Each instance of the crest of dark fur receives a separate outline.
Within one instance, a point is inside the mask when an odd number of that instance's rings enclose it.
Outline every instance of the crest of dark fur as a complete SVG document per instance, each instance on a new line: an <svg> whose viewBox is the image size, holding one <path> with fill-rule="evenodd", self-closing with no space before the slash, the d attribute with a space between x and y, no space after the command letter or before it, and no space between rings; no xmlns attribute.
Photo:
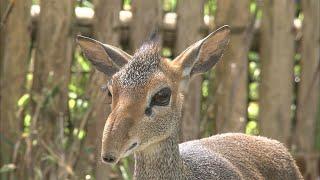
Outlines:
<svg viewBox="0 0 320 180"><path fill-rule="evenodd" d="M129 87L127 86L134 87L132 86L142 85L147 82L147 81L151 76L151 74L156 72L158 68L159 63L161 59L160 50L160 45L159 38L157 34L158 33L152 33L148 41L147 41L137 50L133 56L132 60L127 63L118 73L120 85L123 87Z"/></svg>

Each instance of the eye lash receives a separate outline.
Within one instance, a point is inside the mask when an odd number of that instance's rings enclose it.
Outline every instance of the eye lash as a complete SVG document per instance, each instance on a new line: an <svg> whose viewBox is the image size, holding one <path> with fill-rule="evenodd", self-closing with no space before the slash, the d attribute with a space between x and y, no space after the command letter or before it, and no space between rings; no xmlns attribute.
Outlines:
<svg viewBox="0 0 320 180"><path fill-rule="evenodd" d="M164 87L162 88L152 95L152 97L161 92L166 90L170 91L171 94L171 89L168 87Z"/></svg>

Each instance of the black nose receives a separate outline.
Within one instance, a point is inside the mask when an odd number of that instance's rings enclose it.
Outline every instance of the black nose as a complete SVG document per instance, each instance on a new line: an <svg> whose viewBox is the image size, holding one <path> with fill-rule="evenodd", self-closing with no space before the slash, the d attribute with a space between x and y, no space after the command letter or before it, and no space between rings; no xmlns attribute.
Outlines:
<svg viewBox="0 0 320 180"><path fill-rule="evenodd" d="M107 163L114 163L116 161L116 157L111 155L106 155L102 157L103 161Z"/></svg>

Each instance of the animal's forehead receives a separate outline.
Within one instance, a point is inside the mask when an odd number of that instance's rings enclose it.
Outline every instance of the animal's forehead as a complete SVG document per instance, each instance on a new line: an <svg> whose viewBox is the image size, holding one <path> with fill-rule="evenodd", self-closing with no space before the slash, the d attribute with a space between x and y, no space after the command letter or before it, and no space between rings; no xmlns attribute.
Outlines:
<svg viewBox="0 0 320 180"><path fill-rule="evenodd" d="M145 84L152 75L153 74L158 72L159 70L159 66L161 58L161 57L157 49L154 47L150 45L144 45L136 52L131 61L128 62L119 72L114 75L114 79L118 82L121 87L133 87L139 85L145 85Z"/></svg>
<svg viewBox="0 0 320 180"><path fill-rule="evenodd" d="M112 81L112 88L115 92L116 91L119 96L120 99L125 99L129 101L128 99L133 100L130 102L136 102L141 100L143 101L148 97L163 88L169 86L170 88L171 82L169 78L162 72L164 71L156 70L155 72L150 74L150 78L149 76L143 83L137 82L137 83L130 86L124 87L119 83L119 79L116 79Z"/></svg>

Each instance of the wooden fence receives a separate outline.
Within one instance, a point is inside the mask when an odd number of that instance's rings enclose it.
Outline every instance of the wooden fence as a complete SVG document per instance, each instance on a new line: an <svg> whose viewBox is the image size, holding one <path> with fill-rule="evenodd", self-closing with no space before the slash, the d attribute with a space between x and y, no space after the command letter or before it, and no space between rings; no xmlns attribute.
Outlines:
<svg viewBox="0 0 320 180"><path fill-rule="evenodd" d="M31 5L31 0L0 0L1 34L0 58L1 72L0 101L0 141L0 177L5 179L19 177L62 179L75 178L115 179L128 176L127 172L132 172L131 160L125 160L117 167L111 168L101 163L99 156L101 136L105 121L110 109L104 101L104 95L98 88L106 82L106 78L99 72L91 71L75 43L75 34L83 34L112 45L119 46L132 54L155 27L160 29L164 55L173 57L194 42L225 23L231 26L232 32L230 45L222 60L212 72L196 78L191 82L186 100L182 128L182 137L184 141L198 138L211 134L227 132L244 132L262 135L276 139L286 144L295 156L306 179L317 179L319 171L319 152L316 148L317 133L319 137L319 112L320 42L320 0L303 0L300 4L294 1L262 1L252 2L248 0L239 1L225 0L217 0L215 16L204 15L205 0L180 0L172 12L164 12L161 0L152 1L132 0L131 10L123 10L123 1L107 0L94 0L95 9L79 8L74 1L62 1L50 0L42 1L39 6ZM258 104L259 108L258 119L252 118L249 112ZM259 86L257 95L250 94L252 88ZM303 14L302 29L297 13ZM256 80L251 74L258 74ZM262 66L252 70L252 66ZM76 86L84 86L79 90Z"/></svg>

